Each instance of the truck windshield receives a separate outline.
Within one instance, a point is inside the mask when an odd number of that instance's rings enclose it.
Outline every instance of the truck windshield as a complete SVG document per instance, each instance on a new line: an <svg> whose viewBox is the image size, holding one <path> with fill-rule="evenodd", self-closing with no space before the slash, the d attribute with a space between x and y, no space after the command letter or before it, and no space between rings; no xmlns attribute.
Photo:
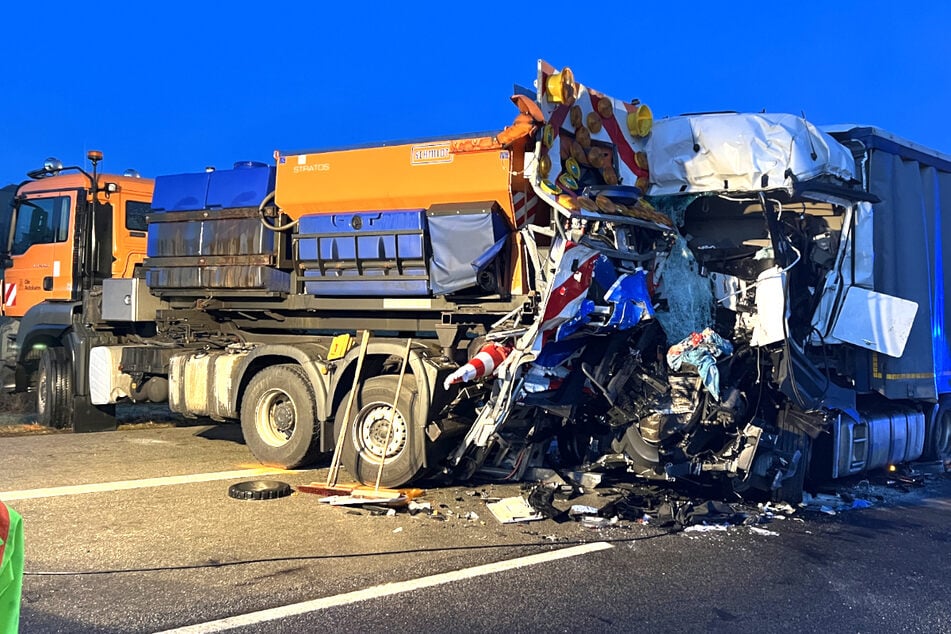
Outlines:
<svg viewBox="0 0 951 634"><path fill-rule="evenodd" d="M16 221L10 255L20 255L25 253L29 247L38 244L45 244L64 241L68 238L70 209L70 196L58 196L49 198L27 199L21 199L17 204Z"/></svg>

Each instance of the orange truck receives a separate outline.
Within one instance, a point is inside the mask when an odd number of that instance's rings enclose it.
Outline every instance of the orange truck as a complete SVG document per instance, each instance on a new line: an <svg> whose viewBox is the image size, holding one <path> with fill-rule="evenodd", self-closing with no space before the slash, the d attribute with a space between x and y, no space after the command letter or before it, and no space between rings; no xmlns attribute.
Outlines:
<svg viewBox="0 0 951 634"><path fill-rule="evenodd" d="M91 151L87 157L94 165L90 174L79 166L65 167L55 159L48 159L43 168L30 172L28 180L13 189L6 211L8 215L0 255L3 259L0 331L0 356L3 362L4 390L21 392L34 389L36 380L49 381L43 359L47 349L61 347L63 338L68 335L73 314L79 314L83 294L109 278L132 277L146 255L146 216L150 208L153 182L139 177L132 169L122 175L98 174L101 152ZM17 344L17 334L24 325L31 335L24 348ZM46 302L42 316L30 310Z"/></svg>

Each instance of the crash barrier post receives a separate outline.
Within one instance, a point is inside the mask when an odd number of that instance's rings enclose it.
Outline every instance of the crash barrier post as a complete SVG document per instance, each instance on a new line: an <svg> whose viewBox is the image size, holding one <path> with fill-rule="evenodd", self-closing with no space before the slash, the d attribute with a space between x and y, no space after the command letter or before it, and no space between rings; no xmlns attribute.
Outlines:
<svg viewBox="0 0 951 634"><path fill-rule="evenodd" d="M23 576L24 554L22 519L17 512L0 502L0 632L15 634L18 630Z"/></svg>

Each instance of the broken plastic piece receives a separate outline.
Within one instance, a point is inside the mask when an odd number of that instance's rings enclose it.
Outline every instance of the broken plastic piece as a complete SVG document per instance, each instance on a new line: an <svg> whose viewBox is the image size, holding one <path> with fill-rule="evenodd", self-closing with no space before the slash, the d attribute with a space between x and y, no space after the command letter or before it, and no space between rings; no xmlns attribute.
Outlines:
<svg viewBox="0 0 951 634"><path fill-rule="evenodd" d="M598 509L591 506L583 505L577 504L579 505L572 505L569 510L569 516L574 517L584 516L589 515L598 515Z"/></svg>
<svg viewBox="0 0 951 634"><path fill-rule="evenodd" d="M487 504L486 506L499 522L504 524L519 522L534 521L543 519L541 514L529 505L525 499L520 496L501 499L497 502Z"/></svg>
<svg viewBox="0 0 951 634"><path fill-rule="evenodd" d="M725 532L730 528L730 524L700 524L686 527L683 532L696 532L700 533L715 532Z"/></svg>
<svg viewBox="0 0 951 634"><path fill-rule="evenodd" d="M564 474L564 475L577 485L584 488L589 489L597 488L601 484L604 474L596 472L571 471Z"/></svg>
<svg viewBox="0 0 951 634"><path fill-rule="evenodd" d="M596 529L600 529L615 525L619 522L618 517L616 516L609 518L587 515L581 518L581 525L585 528Z"/></svg>
<svg viewBox="0 0 951 634"><path fill-rule="evenodd" d="M420 511L432 511L432 506L430 502L416 502L411 500L408 505L408 510L412 515Z"/></svg>

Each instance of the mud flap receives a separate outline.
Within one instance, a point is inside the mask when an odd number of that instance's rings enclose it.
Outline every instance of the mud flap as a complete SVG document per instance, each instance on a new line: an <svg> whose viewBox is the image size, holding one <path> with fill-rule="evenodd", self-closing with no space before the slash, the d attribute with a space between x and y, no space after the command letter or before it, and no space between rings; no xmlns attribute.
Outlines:
<svg viewBox="0 0 951 634"><path fill-rule="evenodd" d="M78 433L108 431L115 431L117 427L117 421L115 415L115 405L93 405L88 395L75 395L73 401L73 430Z"/></svg>

